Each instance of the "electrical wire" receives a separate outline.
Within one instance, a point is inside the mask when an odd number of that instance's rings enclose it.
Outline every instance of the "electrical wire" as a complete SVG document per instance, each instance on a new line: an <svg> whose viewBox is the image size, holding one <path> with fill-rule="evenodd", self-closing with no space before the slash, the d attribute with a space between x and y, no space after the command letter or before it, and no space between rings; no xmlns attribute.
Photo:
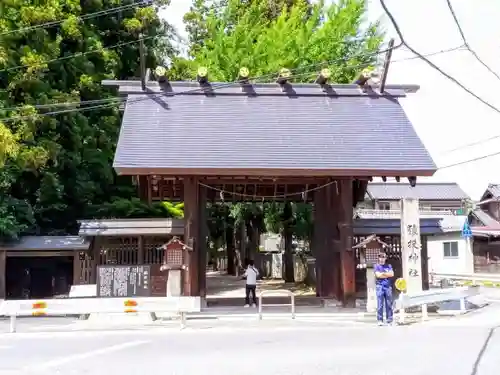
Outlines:
<svg viewBox="0 0 500 375"><path fill-rule="evenodd" d="M405 47L419 58L425 62L431 67L449 80L454 83L458 86L463 90L491 109L500 114L500 109L496 107L473 92L452 76L445 72L440 68L424 56L414 49L407 43L397 22L385 3L385 0L379 0L382 7L385 13L390 20L397 33L399 38L401 42Z"/></svg>
<svg viewBox="0 0 500 375"><path fill-rule="evenodd" d="M32 109L44 109L58 107L66 107L82 105L101 104L111 102L124 102L126 98L120 97L113 97L111 98L103 99L89 100L69 102L65 102L42 104L33 104L26 103L25 105L13 107L6 107L4 108L0 107L0 111L7 112L22 110L34 108Z"/></svg>
<svg viewBox="0 0 500 375"><path fill-rule="evenodd" d="M96 12L85 14L73 19L80 20L85 20L119 12L127 9L136 7L143 4L146 5L154 5L154 1L141 0L131 4L119 6L114 8L107 9ZM17 33L20 33L39 29L43 29L53 27L61 24L69 20L68 18L56 21L52 21L45 23L37 25L29 26L8 31L0 33L0 37Z"/></svg>
<svg viewBox="0 0 500 375"><path fill-rule="evenodd" d="M438 170L446 169L454 167L463 165L482 160L492 157L500 155L500 152L495 152L490 154L489 154L470 159L447 165L438 168Z"/></svg>
<svg viewBox="0 0 500 375"><path fill-rule="evenodd" d="M114 101L120 101L124 102L125 98L111 98L107 99L93 100L69 102L65 102L46 104L29 104L29 103L15 107L0 108L0 111L13 111L25 109L28 105L30 108L41 109L52 108L60 106L70 106L88 104L100 104L105 102ZM441 54L448 53L461 50L464 46L459 46L429 53L423 56L433 56ZM390 64L397 63L416 59L419 57L414 56L410 57L393 60ZM351 69L358 67L365 66L363 65L359 65L355 66L350 66ZM104 47L105 48L111 48L114 46Z"/></svg>
<svg viewBox="0 0 500 375"><path fill-rule="evenodd" d="M432 52L425 54L422 55L425 57L430 57L446 53L450 53L451 52L464 50L465 45L460 45L460 46L444 49L438 51ZM396 62L412 60L416 59L420 59L419 55L406 58L402 59L398 59L391 62L391 64Z"/></svg>
<svg viewBox="0 0 500 375"><path fill-rule="evenodd" d="M447 5L456 25L463 41L465 47L475 58L484 67L500 81L500 75L498 74L480 58L476 51L471 48L470 46L460 23L453 7L450 0L446 0L447 4Z"/></svg>
<svg viewBox="0 0 500 375"><path fill-rule="evenodd" d="M479 145L486 143L493 140L498 139L500 138L500 134L496 134L496 135L491 136L480 140L468 143L445 151L439 154L442 155L446 155L460 150Z"/></svg>
<svg viewBox="0 0 500 375"><path fill-rule="evenodd" d="M158 38L160 36L150 36L148 37L144 37L136 39L131 41L118 43L114 45L96 48L88 51L80 52L73 54L44 61L36 65L31 64L21 65L16 66L7 68L0 70L0 73L5 72L26 68L34 68L39 67L42 65L64 60L80 57L97 52L101 52L105 49L110 49L117 48L128 45L137 43L143 41Z"/></svg>
<svg viewBox="0 0 500 375"><path fill-rule="evenodd" d="M112 107L119 103L109 103L111 104L106 104L81 108L62 110L24 116L10 117L0 119L0 122L8 122L22 120L44 116L70 113L75 112L86 111L94 109L102 109ZM127 105L131 105L135 103L149 100L164 96L167 97L189 94L199 92L206 90L202 87L193 89L171 93L166 93L164 92L152 95L147 95L141 98L127 100ZM310 69L341 62L346 62L347 58L342 58L319 63L312 64L294 69L291 70L292 73L306 69ZM361 54L349 57L351 58L362 57L372 57L400 47L400 45L395 46L369 54ZM242 83L242 81L238 80L236 81L213 85L211 89L215 90L233 86ZM278 73L275 72L257 77L252 77L251 80L259 80L276 77ZM290 79L296 78L305 75L311 74L311 72L305 72L301 74L292 74ZM349 66L351 69L370 66L367 64L358 64L360 65Z"/></svg>

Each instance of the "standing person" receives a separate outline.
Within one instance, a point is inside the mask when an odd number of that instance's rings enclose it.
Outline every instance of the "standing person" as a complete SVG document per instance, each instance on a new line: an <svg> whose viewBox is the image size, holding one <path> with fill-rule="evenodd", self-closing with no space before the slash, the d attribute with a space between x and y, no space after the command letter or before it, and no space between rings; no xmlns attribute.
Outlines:
<svg viewBox="0 0 500 375"><path fill-rule="evenodd" d="M245 297L245 306L246 308L250 306L250 294L252 294L252 307L256 307L257 303L256 294L256 288L257 280L259 273L257 269L255 268L253 260L247 260L247 267L243 276L246 280Z"/></svg>
<svg viewBox="0 0 500 375"><path fill-rule="evenodd" d="M395 274L391 265L387 263L387 255L383 252L381 252L378 257L378 262L375 266L374 271L375 271L376 283L377 309L377 317L378 325L380 326L384 324L384 320L383 313L385 304L386 320L387 324L392 324L393 320L392 290L391 279Z"/></svg>

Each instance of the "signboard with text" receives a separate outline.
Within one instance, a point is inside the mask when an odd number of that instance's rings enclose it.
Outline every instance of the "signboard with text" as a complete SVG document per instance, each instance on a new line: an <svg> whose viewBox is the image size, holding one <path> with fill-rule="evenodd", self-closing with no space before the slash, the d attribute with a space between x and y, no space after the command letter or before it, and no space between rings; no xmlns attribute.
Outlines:
<svg viewBox="0 0 500 375"><path fill-rule="evenodd" d="M419 211L419 206L418 199L411 199L407 198L402 200L401 205L401 237L402 259L402 267L403 271L402 278L406 280L407 292L412 293L422 291L422 275L421 252L420 222Z"/></svg>
<svg viewBox="0 0 500 375"><path fill-rule="evenodd" d="M97 297L146 297L151 295L151 271L149 265L104 265L98 267L97 284Z"/></svg>

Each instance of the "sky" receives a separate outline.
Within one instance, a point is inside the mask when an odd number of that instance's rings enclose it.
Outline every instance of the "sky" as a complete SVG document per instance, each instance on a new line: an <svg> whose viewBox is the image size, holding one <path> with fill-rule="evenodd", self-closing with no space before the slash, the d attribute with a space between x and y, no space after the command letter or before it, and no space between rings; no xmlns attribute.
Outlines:
<svg viewBox="0 0 500 375"><path fill-rule="evenodd" d="M396 62L415 55L404 49L394 51L388 77L388 84L420 84L420 91L401 100L401 104L421 139L431 154L439 169L433 177L425 180L439 182L457 182L474 199L479 199L489 183L500 183L500 155L454 167L446 166L500 151L500 96L496 93L500 82L467 51L456 51L433 56L429 59L480 97L499 108L499 112L490 109L419 59ZM396 19L407 43L421 54L428 54L462 45L461 37L444 0L386 0L386 4ZM452 0L452 4L470 45L483 60L500 75L500 0L481 0L481 6L475 0ZM191 0L171 0L171 5L160 14L177 29L181 36L186 36L182 18L191 5ZM389 37L399 38L382 9L378 0L369 0L369 20L380 20ZM495 136L499 137L470 147L463 147L469 144L487 139Z"/></svg>

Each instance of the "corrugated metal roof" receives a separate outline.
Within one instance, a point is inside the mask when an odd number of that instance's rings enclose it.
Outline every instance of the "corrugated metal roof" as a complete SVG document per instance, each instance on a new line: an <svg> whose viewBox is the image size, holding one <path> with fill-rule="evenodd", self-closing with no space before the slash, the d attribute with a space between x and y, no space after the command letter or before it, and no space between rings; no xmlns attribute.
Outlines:
<svg viewBox="0 0 500 375"><path fill-rule="evenodd" d="M164 219L116 219L96 220L80 221L80 226L79 235L88 237L93 236L111 236L134 235L183 235L184 231L184 220L180 219L174 219L166 218Z"/></svg>
<svg viewBox="0 0 500 375"><path fill-rule="evenodd" d="M475 209L472 213L484 226L491 227L499 227L500 229L500 222L499 222L482 209Z"/></svg>
<svg viewBox="0 0 500 375"><path fill-rule="evenodd" d="M333 170L386 171L408 171L417 174L432 174L437 168L395 97L362 94L357 86L345 85L345 89L335 88L336 95L324 94L318 85L293 85L291 90L283 93L278 84L253 86L255 93L243 93L239 86L214 91L208 94L199 91L180 95L149 98L142 94L128 96L113 166L119 169L159 168L165 171L178 169L275 170L291 169L300 170ZM186 84L179 85L172 83L173 92L186 91ZM199 90L197 83L188 86Z"/></svg>
<svg viewBox="0 0 500 375"><path fill-rule="evenodd" d="M12 251L47 251L51 250L64 251L87 251L90 245L90 240L77 236L24 236L18 241L10 243L7 243L0 245L0 249Z"/></svg>
<svg viewBox="0 0 500 375"><path fill-rule="evenodd" d="M460 200L470 198L460 187L457 183L419 183L418 181L415 187L411 187L409 183L369 183L367 190L372 199L381 200L394 200L404 198L417 198L420 200Z"/></svg>
<svg viewBox="0 0 500 375"><path fill-rule="evenodd" d="M464 226L467 216L465 215L458 215L456 216L450 215L446 216L443 216L441 220L440 221L440 226L444 233L452 232L461 232Z"/></svg>

